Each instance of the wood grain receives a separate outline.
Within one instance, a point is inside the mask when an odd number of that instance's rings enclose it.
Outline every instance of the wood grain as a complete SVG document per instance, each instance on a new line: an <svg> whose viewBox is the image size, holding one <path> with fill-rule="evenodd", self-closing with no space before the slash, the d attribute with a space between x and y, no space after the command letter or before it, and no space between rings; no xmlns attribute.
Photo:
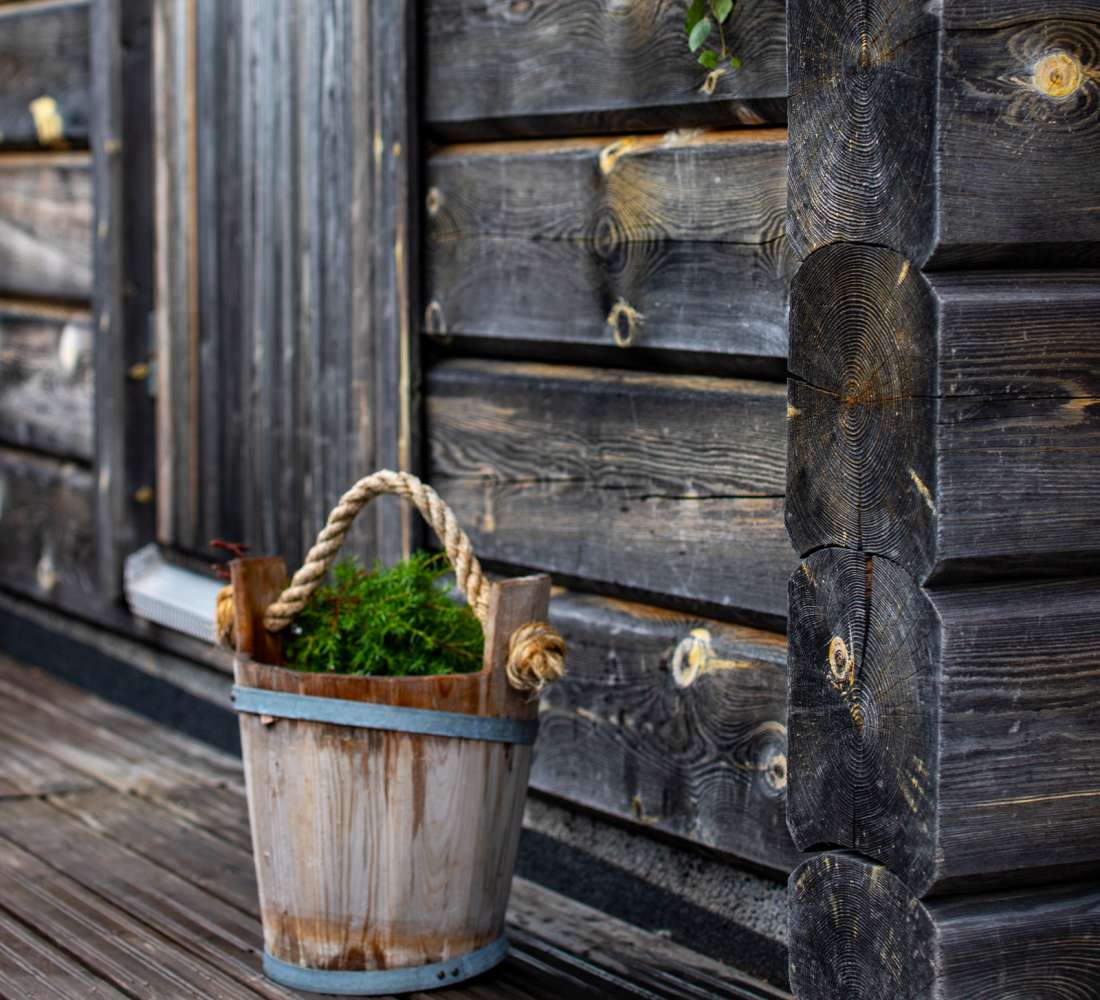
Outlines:
<svg viewBox="0 0 1100 1000"><path fill-rule="evenodd" d="M214 536L249 543L254 551L278 552L295 567L339 495L375 464L374 385L378 365L375 310L394 324L394 302L371 283L381 267L370 262L396 250L382 240L383 222L374 212L376 178L373 154L372 76L395 37L382 31L373 46L365 22L376 15L375 7L344 0L318 5L293 2L224 4L191 0L155 6L154 24L157 35L158 421L157 530L161 540L189 550L203 550ZM389 170L395 150L388 143L380 154L379 171ZM356 535L361 546L370 536L368 519Z"/></svg>
<svg viewBox="0 0 1100 1000"><path fill-rule="evenodd" d="M35 154L11 154L0 157L0 294L18 297L87 301L92 291L92 183L89 158L84 154L41 155Z"/></svg>
<svg viewBox="0 0 1100 1000"><path fill-rule="evenodd" d="M94 478L86 468L29 453L0 447L0 532L3 538L4 559L0 562L0 577L5 585L31 597L70 608L95 608L99 604L98 585L95 575Z"/></svg>
<svg viewBox="0 0 1100 1000"><path fill-rule="evenodd" d="M43 308L35 304L0 300L0 437L5 443L89 462L93 456L92 411L93 376L92 367L93 336L87 311Z"/></svg>
<svg viewBox="0 0 1100 1000"><path fill-rule="evenodd" d="M1100 184L1092 164L1100 151L1099 14L1095 6L1078 2L990 4L977 2L931 7L916 0L865 3L798 0L788 5L791 144L789 236L800 258L837 240L894 248L917 265L953 266L995 260L1030 260L1036 263L1096 261L1100 224L1095 210Z"/></svg>
<svg viewBox="0 0 1100 1000"><path fill-rule="evenodd" d="M32 5L20 4L6 10L0 5L0 149L17 149L87 147L90 136L90 68L89 7L86 1Z"/></svg>
<svg viewBox="0 0 1100 1000"><path fill-rule="evenodd" d="M663 0L640 0L631 4L609 5L592 0L539 0L502 4L456 0L433 0L425 5L426 53L426 119L435 132L451 136L480 137L496 134L543 135L707 124L730 126L784 120L786 88L784 7L778 0L736 4L725 30L731 47L743 61L742 69L721 76L712 95L703 90L708 73L689 50L683 26L684 5Z"/></svg>
<svg viewBox="0 0 1100 1000"><path fill-rule="evenodd" d="M481 557L650 592L706 601L737 611L778 620L786 613L785 580L795 561L781 523L785 454L782 387L774 384L700 377L669 377L560 366L452 360L429 371L427 408L431 482L456 511Z"/></svg>
<svg viewBox="0 0 1100 1000"><path fill-rule="evenodd" d="M769 129L746 132L674 133L664 136L502 143L449 147L430 159L428 170L426 307L422 326L431 336L481 338L512 345L521 342L594 345L637 353L657 349L780 359L786 355L787 290L795 262L781 231L785 202L786 131Z"/></svg>
<svg viewBox="0 0 1100 1000"><path fill-rule="evenodd" d="M443 962L491 944L501 934L518 847L532 747L240 714L240 725L266 952L283 961L316 969L386 969ZM359 701L469 713L470 694L479 694L478 715L533 718L538 705L509 687L503 673L509 636L522 624L545 617L550 581L544 576L493 584L486 636L486 664L481 674L426 678L344 677L301 673L238 659L235 673L237 684ZM327 859L323 866L311 862L318 854Z"/></svg>
<svg viewBox="0 0 1100 1000"><path fill-rule="evenodd" d="M782 636L621 601L561 591L552 598L551 620L569 644L568 675L543 695L531 786L572 803L611 815L641 831L659 831L721 853L778 870L788 870L799 858L785 823L786 757L786 644Z"/></svg>
<svg viewBox="0 0 1100 1000"><path fill-rule="evenodd" d="M1096 615L1100 584L1090 579L986 585L924 590L890 560L830 547L808 557L791 580L788 823L801 849L830 844L850 847L891 867L917 896L1070 877L1100 859L1100 771L1094 708L1100 683L1094 666L1100 644Z"/></svg>
<svg viewBox="0 0 1100 1000"><path fill-rule="evenodd" d="M1008 891L957 899L919 901L892 872L856 855L839 853L815 856L793 872L790 879L791 923L791 986L801 1000L877 1000L884 997L917 1000L1086 1000L1100 989L1100 966L1094 941L1100 933L1100 884L1090 880L1066 887Z"/></svg>
<svg viewBox="0 0 1100 1000"><path fill-rule="evenodd" d="M1100 524L1092 500L1100 486L1100 337L1100 272L986 272L962 275L920 272L891 250L838 244L810 256L799 272L793 288L787 522L794 546L804 553L829 543L867 551L898 561L923 581L953 581L975 576L1091 573L1100 544Z"/></svg>

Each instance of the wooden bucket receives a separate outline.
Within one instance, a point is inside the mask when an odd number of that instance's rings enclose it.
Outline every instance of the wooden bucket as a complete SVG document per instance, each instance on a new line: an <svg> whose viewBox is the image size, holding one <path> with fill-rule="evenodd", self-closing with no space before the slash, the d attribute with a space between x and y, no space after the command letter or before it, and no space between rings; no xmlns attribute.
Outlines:
<svg viewBox="0 0 1100 1000"><path fill-rule="evenodd" d="M264 936L264 970L270 978L291 988L334 994L378 995L450 985L489 969L505 956L504 920L516 858L537 718L537 700L510 687L505 670L511 636L519 626L546 619L551 581L544 575L491 584L485 616L485 662L480 673L432 677L367 677L303 673L281 667L281 646L263 626L263 612L286 585L285 567L278 559L243 559L232 564L237 640L234 699L239 719Z"/></svg>

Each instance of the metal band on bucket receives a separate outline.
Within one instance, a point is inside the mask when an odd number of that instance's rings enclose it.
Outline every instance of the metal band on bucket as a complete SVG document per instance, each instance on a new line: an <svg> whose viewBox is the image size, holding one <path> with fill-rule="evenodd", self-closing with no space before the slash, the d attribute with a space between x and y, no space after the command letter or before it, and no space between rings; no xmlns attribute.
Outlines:
<svg viewBox="0 0 1100 1000"><path fill-rule="evenodd" d="M320 722L353 727L526 745L534 744L538 731L538 721L477 716L468 714L411 708L305 695L234 685L231 696L236 711L280 718Z"/></svg>
<svg viewBox="0 0 1100 1000"><path fill-rule="evenodd" d="M487 971L499 963L507 954L509 944L504 934L489 945L450 960L421 966L365 971L320 970L303 967L284 962L264 952L263 967L265 975L275 982L293 989L326 994L369 996L411 992L452 985Z"/></svg>

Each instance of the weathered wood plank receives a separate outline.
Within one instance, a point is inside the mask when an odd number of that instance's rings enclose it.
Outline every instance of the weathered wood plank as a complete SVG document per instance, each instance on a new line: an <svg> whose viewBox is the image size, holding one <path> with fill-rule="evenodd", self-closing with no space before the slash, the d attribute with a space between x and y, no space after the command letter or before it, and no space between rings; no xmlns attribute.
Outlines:
<svg viewBox="0 0 1100 1000"><path fill-rule="evenodd" d="M569 669L566 678L542 695L539 737L532 776L533 787L650 830L660 831L773 869L789 870L799 858L785 823L786 755L786 644L782 636L619 601L559 591L553 598L551 620L569 643Z"/></svg>
<svg viewBox="0 0 1100 1000"><path fill-rule="evenodd" d="M789 237L800 258L837 240L876 244L897 250L916 264L956 265L1000 258L1075 262L1100 255L1100 174L1092 167L1100 153L1100 9L1076 0L991 4L975 2L929 5L922 2L796 0L788 6L791 144Z"/></svg>
<svg viewBox="0 0 1100 1000"><path fill-rule="evenodd" d="M75 154L11 154L0 157L0 294L46 299L89 300L92 288L92 180L88 155Z"/></svg>
<svg viewBox="0 0 1100 1000"><path fill-rule="evenodd" d="M0 148L63 148L88 146L90 130L90 110L89 7L83 0L65 3L18 4L6 9L0 5Z"/></svg>
<svg viewBox="0 0 1100 1000"><path fill-rule="evenodd" d="M28 800L0 804L0 858L3 862L4 906L46 938L60 941L85 966L130 995L205 1000L213 995L230 1000L254 1000L258 996L278 1000L290 1000L297 995L266 980L260 970L260 957L252 943L258 932L257 921L205 894L180 877L147 862L42 801Z"/></svg>
<svg viewBox="0 0 1100 1000"><path fill-rule="evenodd" d="M688 49L683 24L685 5L664 0L646 0L614 6L592 0L536 1L506 4L452 0L433 0L425 6L426 54L426 118L434 131L449 136L482 137L495 134L541 135L702 125L732 125L784 120L786 88L784 4L779 0L736 4L724 31L731 48L743 61L741 70L720 75L711 94L706 87L708 72Z"/></svg>
<svg viewBox="0 0 1100 1000"><path fill-rule="evenodd" d="M921 580L953 581L968 576L1091 572L1100 548L1100 518L1095 503L1100 477L1100 272L922 274L891 250L837 244L813 254L799 271L793 287L787 521L794 547L804 553L828 544L865 550L900 562Z"/></svg>
<svg viewBox="0 0 1100 1000"><path fill-rule="evenodd" d="M87 1000L90 996L102 1000L127 1000L126 994L121 993L42 937L4 912L0 912L0 996L25 1000Z"/></svg>
<svg viewBox="0 0 1100 1000"><path fill-rule="evenodd" d="M559 366L454 360L434 367L427 378L431 481L456 512L484 558L700 601L778 621L786 612L785 579L795 562L782 523L785 442L783 389L776 384L698 377L671 377Z"/></svg>
<svg viewBox="0 0 1100 1000"><path fill-rule="evenodd" d="M6 443L90 462L93 456L92 411L93 406L92 333L87 311L41 307L36 304L0 300L0 440Z"/></svg>
<svg viewBox="0 0 1100 1000"><path fill-rule="evenodd" d="M670 134L665 136L454 146L429 160L427 205L428 261L424 330L433 335L630 348L635 352L654 348L780 359L786 355L787 294L795 263L782 232L785 198L786 132L778 128L756 131Z"/></svg>
<svg viewBox="0 0 1100 1000"><path fill-rule="evenodd" d="M87 468L28 453L0 447L0 534L3 538L4 559L0 562L0 578L4 585L41 600L71 608L95 608L100 600L96 576L94 518L94 480Z"/></svg>
<svg viewBox="0 0 1100 1000"><path fill-rule="evenodd" d="M1100 731L1097 726L1100 580L1084 579L921 590L911 577L889 560L831 547L808 557L791 580L788 822L796 843L805 850L824 843L853 848L892 867L917 896L988 886L1068 877L1100 859Z"/></svg>
<svg viewBox="0 0 1100 1000"><path fill-rule="evenodd" d="M157 52L158 326L158 536L167 543L202 551L213 536L245 541L256 551L279 552L294 567L340 494L366 470L417 454L412 428L384 387L411 403L411 374L401 383L397 371L411 368L408 306L416 260L402 203L415 153L396 62L411 6L365 5L348 0L233 4L192 0L156 5ZM356 529L361 545L382 537L370 527L398 510L387 505Z"/></svg>
<svg viewBox="0 0 1100 1000"><path fill-rule="evenodd" d="M854 854L837 853L817 856L796 869L790 877L791 921L790 983L800 1000L876 1000L887 997L905 1000L1055 1000L1096 996L1100 990L1100 954L1095 946L1100 933L1100 883L1088 881L1061 888L1027 889L948 900L919 901L892 872Z"/></svg>

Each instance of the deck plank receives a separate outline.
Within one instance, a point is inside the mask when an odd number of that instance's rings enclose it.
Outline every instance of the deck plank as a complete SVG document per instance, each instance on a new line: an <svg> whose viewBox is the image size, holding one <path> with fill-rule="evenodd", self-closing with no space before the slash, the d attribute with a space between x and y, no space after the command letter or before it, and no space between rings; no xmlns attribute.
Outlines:
<svg viewBox="0 0 1100 1000"><path fill-rule="evenodd" d="M5 1000L127 1000L125 995L52 945L42 937L7 913L0 912L0 999Z"/></svg>

